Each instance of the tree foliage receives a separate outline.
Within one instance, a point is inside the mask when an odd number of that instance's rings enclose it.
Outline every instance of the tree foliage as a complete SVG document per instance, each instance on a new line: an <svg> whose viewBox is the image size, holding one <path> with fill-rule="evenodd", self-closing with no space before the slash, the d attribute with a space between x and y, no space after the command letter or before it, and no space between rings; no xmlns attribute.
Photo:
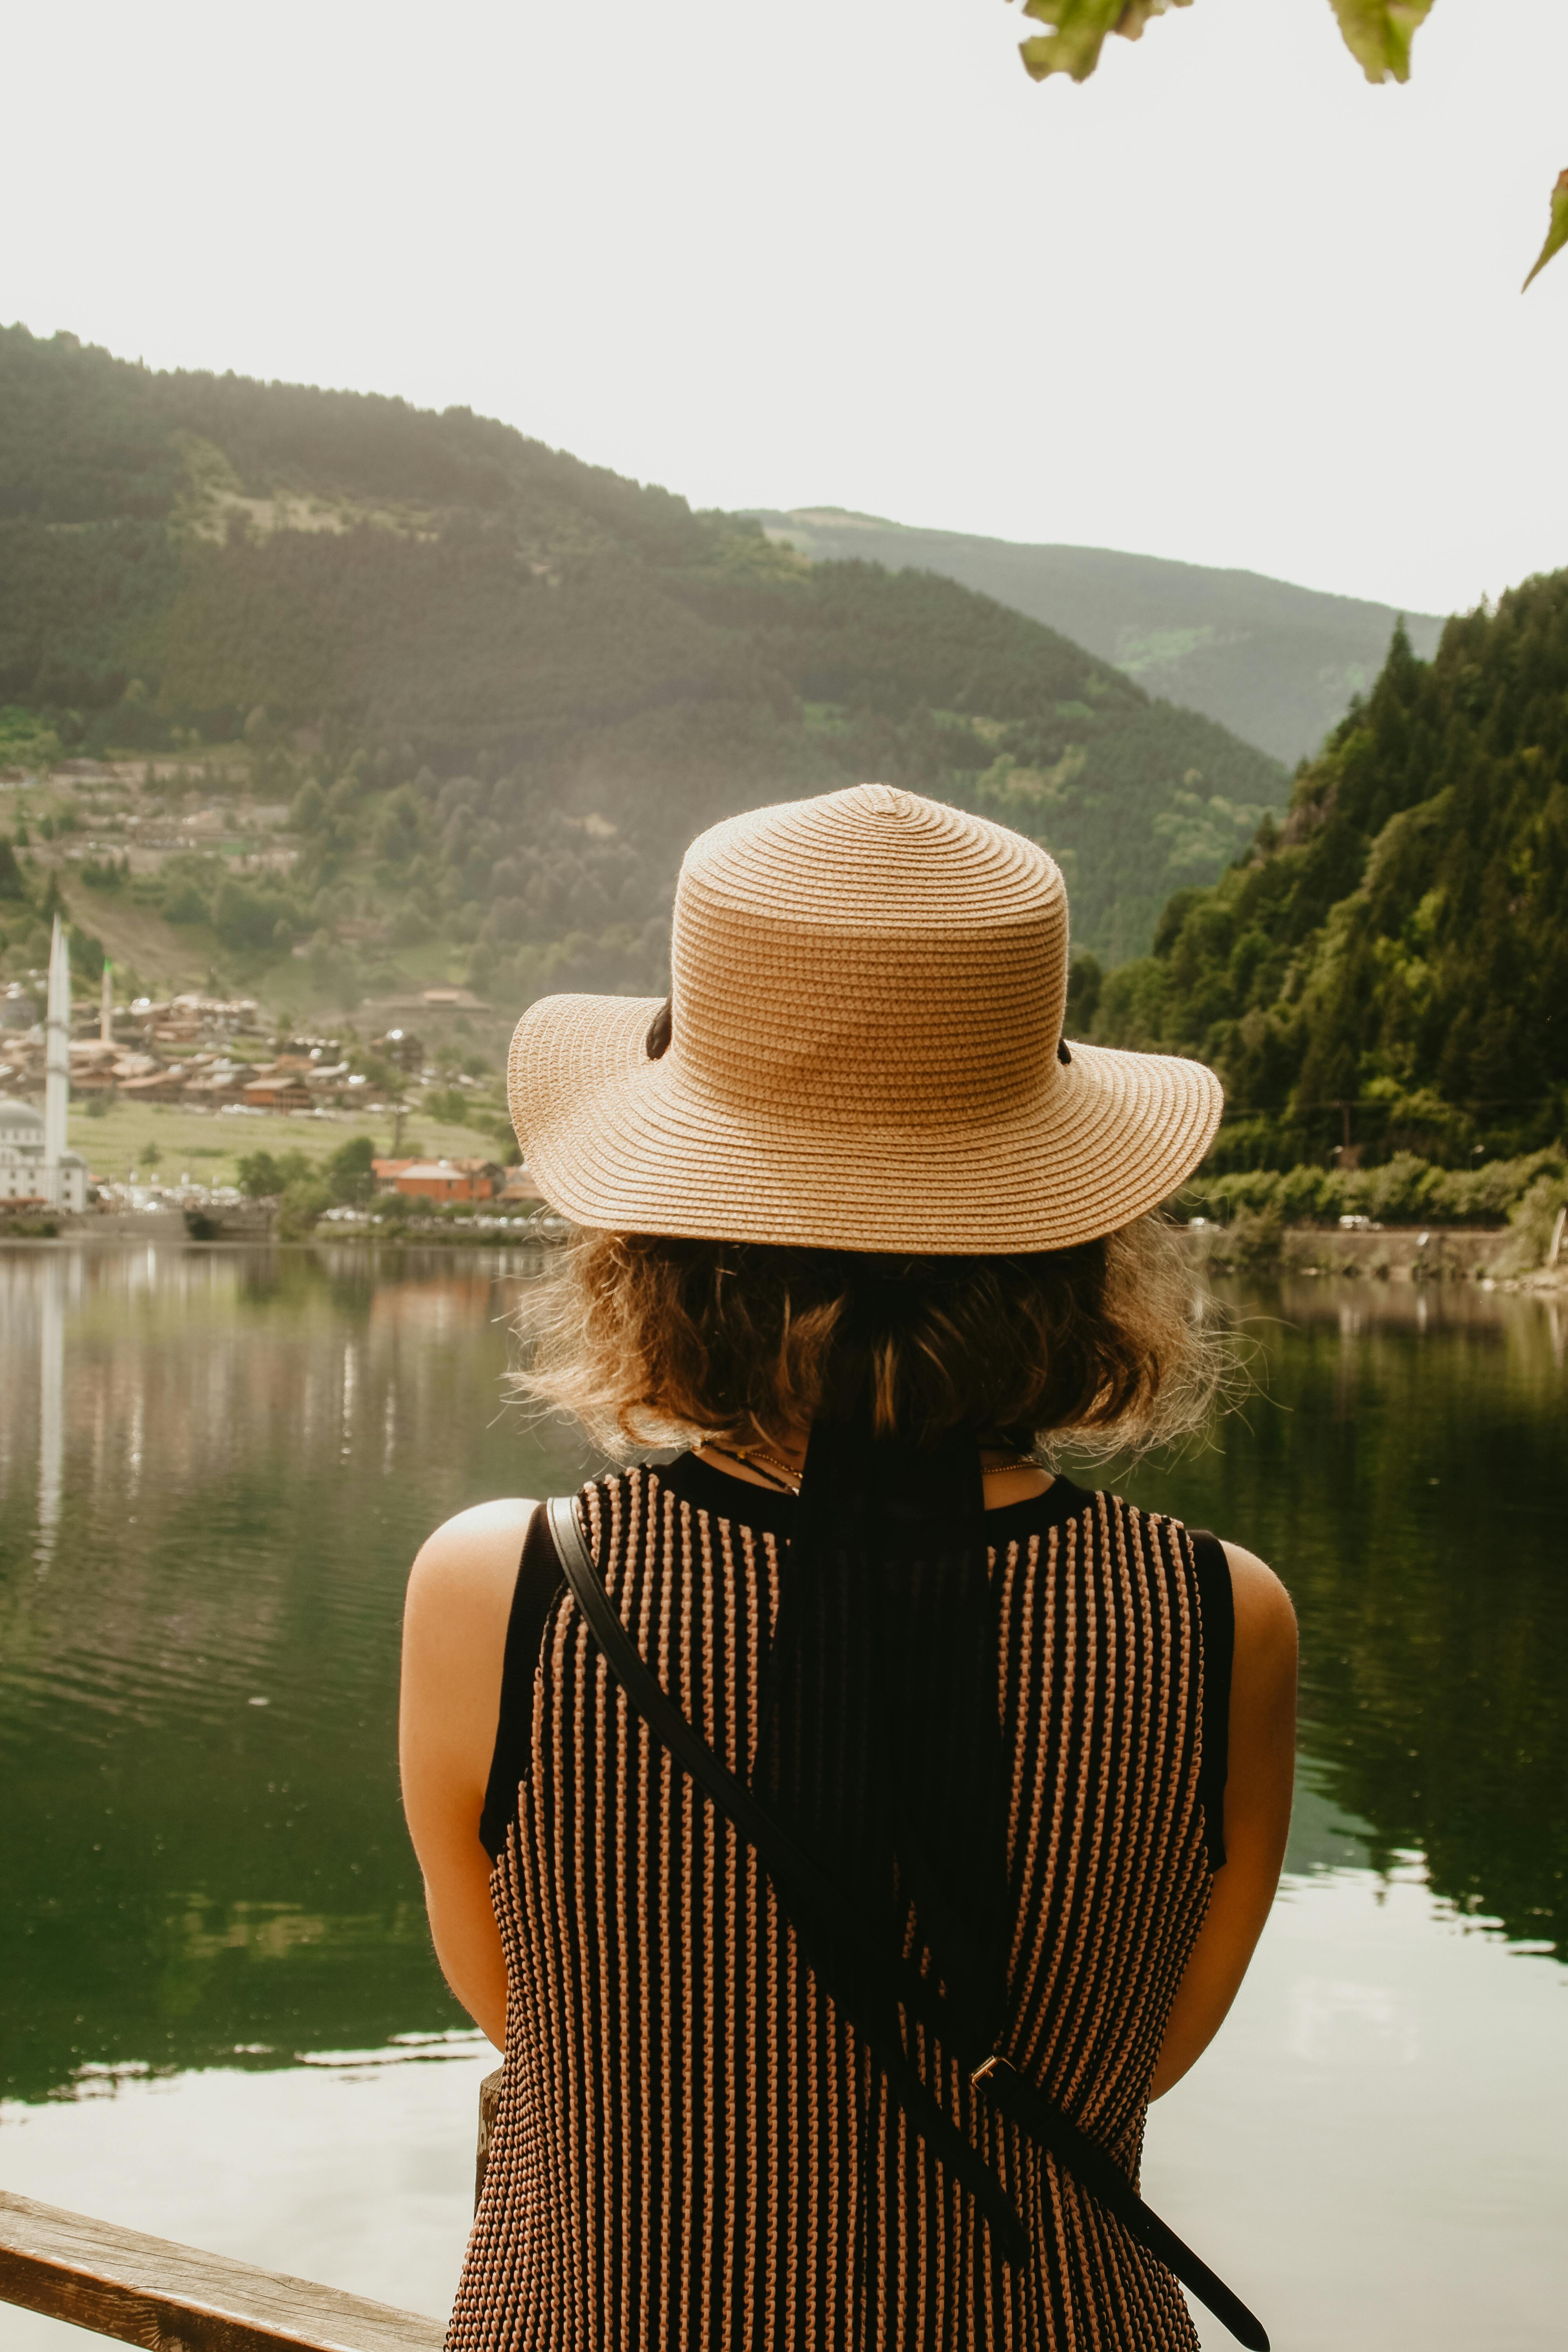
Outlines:
<svg viewBox="0 0 1568 2352"><path fill-rule="evenodd" d="M1169 7L1190 7L1194 0L1023 0L1023 14L1046 25L1047 31L1025 41L1020 49L1027 70L1036 80L1063 72L1080 83L1096 70L1105 39L1113 33L1131 41L1141 38L1149 18L1163 15ZM1329 0L1342 37L1370 82L1407 81L1413 37L1433 5L1435 0Z"/></svg>
<svg viewBox="0 0 1568 2352"><path fill-rule="evenodd" d="M1288 1162L1348 1141L1382 1156L1403 1148L1458 1160L1478 1150L1529 1150L1563 1134L1568 1088L1568 572L1528 581L1498 604L1450 621L1432 663L1417 660L1400 632L1377 684L1299 776L1283 825L1265 821L1250 855L1213 887L1177 893L1159 920L1152 954L1109 975L1100 993L1092 1034L1106 1041L1197 1054L1221 1070L1231 1102L1219 1164Z"/></svg>
<svg viewBox="0 0 1568 2352"><path fill-rule="evenodd" d="M1568 170L1564 170L1559 176L1552 192L1548 231L1541 251L1524 281L1525 289L1543 268L1568 242Z"/></svg>
<svg viewBox="0 0 1568 2352"><path fill-rule="evenodd" d="M1080 83L1095 71L1105 39L1113 32L1132 41L1140 38L1150 16L1164 14L1168 5L1192 5L1192 0L1024 0L1023 14L1045 24L1048 30L1020 44L1026 68L1036 80L1063 71Z"/></svg>
<svg viewBox="0 0 1568 2352"><path fill-rule="evenodd" d="M1098 67L1105 40L1112 34L1137 41L1150 18L1165 14L1168 7L1190 7L1194 0L1023 0L1022 14L1044 24L1047 30L1019 44L1026 70L1037 81L1063 72L1077 83L1086 80ZM1436 0L1329 0L1343 40L1371 83L1409 81L1412 43ZM1568 240L1568 171L1559 176L1552 197L1551 226L1540 256L1524 281L1525 288Z"/></svg>
<svg viewBox="0 0 1568 2352"><path fill-rule="evenodd" d="M1409 79L1411 45L1415 35L1434 4L1434 0L1331 0L1343 39L1371 83L1405 82Z"/></svg>

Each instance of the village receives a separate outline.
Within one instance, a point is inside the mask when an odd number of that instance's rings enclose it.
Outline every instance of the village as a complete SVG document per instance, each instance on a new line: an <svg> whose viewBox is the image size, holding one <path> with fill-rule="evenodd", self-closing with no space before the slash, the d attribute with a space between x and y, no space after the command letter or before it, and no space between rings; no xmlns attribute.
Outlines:
<svg viewBox="0 0 1568 2352"><path fill-rule="evenodd" d="M480 1118L474 1077L427 1061L419 1034L395 1025L368 1042L316 1034L278 1036L257 999L184 992L164 1000L114 1001L112 965L105 962L97 1001L86 1016L73 1015L68 933L56 918L44 1007L35 988L14 982L0 999L0 1221L19 1233L44 1221L47 1234L90 1239L150 1234L149 1217L199 1239L267 1238L274 1229L273 1155L228 1135L225 1147L198 1146L187 1156L235 1160L240 1181L203 1181L187 1169L163 1175L156 1137L142 1145L138 1165L117 1171L108 1153L83 1152L68 1140L73 1106L96 1123L115 1105L289 1124L291 1142L302 1118L331 1129L316 1151L286 1153L285 1164L323 1158L346 1129L362 1136L370 1119L385 1125L388 1148L369 1151L353 1200L338 1200L321 1213L337 1230L382 1223L390 1211L405 1229L445 1212L489 1230L534 1216L542 1204L528 1170L488 1152L401 1150L409 1115L434 1103L449 1126ZM426 991L431 1012L446 1010L462 991Z"/></svg>

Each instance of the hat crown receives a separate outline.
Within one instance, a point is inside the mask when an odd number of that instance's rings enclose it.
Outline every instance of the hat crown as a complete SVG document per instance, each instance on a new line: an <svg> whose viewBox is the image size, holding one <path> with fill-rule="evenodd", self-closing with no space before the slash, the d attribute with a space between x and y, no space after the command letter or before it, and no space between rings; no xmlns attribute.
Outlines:
<svg viewBox="0 0 1568 2352"><path fill-rule="evenodd" d="M676 895L672 945L674 1021L670 1058L689 1082L737 1114L843 1128L948 1128L1002 1118L1053 1085L1067 991L1068 907L1061 874L1046 851L1005 827L900 789L875 783L729 818L698 838L685 857Z"/></svg>

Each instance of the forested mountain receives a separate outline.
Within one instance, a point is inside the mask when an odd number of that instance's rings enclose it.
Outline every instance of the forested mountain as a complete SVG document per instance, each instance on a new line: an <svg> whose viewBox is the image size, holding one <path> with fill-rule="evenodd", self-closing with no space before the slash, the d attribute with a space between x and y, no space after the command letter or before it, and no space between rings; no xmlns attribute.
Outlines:
<svg viewBox="0 0 1568 2352"><path fill-rule="evenodd" d="M437 945L455 951L445 971L510 1001L545 986L658 987L675 862L693 830L725 811L875 776L995 812L1046 840L1068 871L1078 941L1112 962L1142 949L1173 887L1215 877L1288 790L1281 769L1205 717L1152 699L1115 667L1016 611L927 572L804 562L744 519L692 512L679 497L620 479L466 412L421 413L398 401L200 374L157 374L60 336L46 341L0 331L0 761L53 739L75 755L178 752L192 772L148 777L152 801L203 800L218 832L247 796L291 808L266 884L237 878L219 849L120 885L188 926L202 956L248 957L247 984L267 988L266 961L306 950L343 986L428 976ZM32 845L32 860L109 875L115 836L100 809L100 846L80 856ZM200 747L232 747L196 772ZM132 811L145 837L158 809Z"/></svg>
<svg viewBox="0 0 1568 2352"><path fill-rule="evenodd" d="M1194 708L1290 764L1317 751L1355 693L1366 691L1383 663L1397 615L1385 605L1306 589L1260 575L1100 549L1020 542L907 526L833 509L756 512L770 536L819 561L853 558L936 572L1012 606L1092 649L1151 691ZM1415 651L1431 654L1442 625L1436 616L1410 614L1405 624Z"/></svg>
<svg viewBox="0 0 1568 2352"><path fill-rule="evenodd" d="M1317 761L1300 774L1284 824L1265 824L1251 856L1212 887L1177 893L1161 919L1152 954L1112 973L1099 992L1092 1033L1103 1040L1199 1054L1220 1068L1230 1097L1220 1164L1286 1164L1344 1143L1379 1154L1404 1148L1458 1161L1476 1150L1527 1150L1561 1136L1568 1107L1568 572L1531 580L1489 609L1448 621L1434 661L1420 661L1401 634L1370 696L1352 709ZM1078 996L1084 1013L1095 1001L1094 973L1079 969Z"/></svg>

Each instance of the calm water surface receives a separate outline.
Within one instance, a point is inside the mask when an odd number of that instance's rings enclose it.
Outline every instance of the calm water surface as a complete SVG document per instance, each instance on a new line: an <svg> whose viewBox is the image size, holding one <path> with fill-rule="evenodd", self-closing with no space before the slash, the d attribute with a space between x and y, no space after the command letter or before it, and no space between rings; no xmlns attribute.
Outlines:
<svg viewBox="0 0 1568 2352"><path fill-rule="evenodd" d="M80 1253L0 1248L0 2185L435 2312L450 2298L471 2198L474 2089L489 2061L436 1973L396 1801L394 1733L400 1585L422 1534L452 1510L490 1495L559 1489L595 1465L566 1434L524 1431L500 1405L506 1308L527 1261L341 1251ZM1563 1538L1568 1312L1531 1297L1320 1283L1233 1296L1260 1350L1260 1390L1215 1452L1141 1465L1125 1484L1135 1498L1242 1538L1277 1562L1296 1597L1303 1637L1303 1785L1282 1897L1232 2021L1193 2077L1153 2111L1148 2193L1264 2314L1279 2352L1558 2347L1568 2294L1568 2143L1561 2095L1568 2045L1568 1547ZM0 2347L39 2346L65 2331L0 2306Z"/></svg>

